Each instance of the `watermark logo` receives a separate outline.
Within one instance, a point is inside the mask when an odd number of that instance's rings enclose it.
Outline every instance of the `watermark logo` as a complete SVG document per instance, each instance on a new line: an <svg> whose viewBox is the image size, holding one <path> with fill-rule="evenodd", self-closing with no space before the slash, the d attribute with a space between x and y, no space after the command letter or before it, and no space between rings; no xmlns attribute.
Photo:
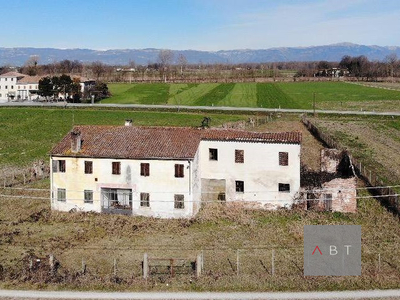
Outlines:
<svg viewBox="0 0 400 300"><path fill-rule="evenodd" d="M361 275L361 226L357 225L306 225L304 228L304 276L352 276Z"/></svg>

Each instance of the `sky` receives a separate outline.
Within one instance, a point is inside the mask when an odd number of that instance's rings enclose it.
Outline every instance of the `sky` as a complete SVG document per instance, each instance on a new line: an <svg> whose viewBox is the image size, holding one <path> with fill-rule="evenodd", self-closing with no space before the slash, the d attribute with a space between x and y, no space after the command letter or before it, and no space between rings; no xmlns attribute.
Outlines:
<svg viewBox="0 0 400 300"><path fill-rule="evenodd" d="M348 42L367 45L392 46L400 46L400 0L394 0L12 0L0 0L0 11L3 28L0 38L0 47L81 48L102 50L115 49L136 49L151 48L181 50L191 49L212 51L238 49L264 49L278 47L303 47Z"/></svg>

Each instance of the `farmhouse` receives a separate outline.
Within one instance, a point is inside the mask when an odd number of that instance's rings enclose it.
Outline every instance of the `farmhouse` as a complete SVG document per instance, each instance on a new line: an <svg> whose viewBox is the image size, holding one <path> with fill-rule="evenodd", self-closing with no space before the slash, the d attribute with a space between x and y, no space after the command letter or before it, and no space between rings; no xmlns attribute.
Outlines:
<svg viewBox="0 0 400 300"><path fill-rule="evenodd" d="M0 102L3 102L13 100L29 100L27 101L36 100L39 96L39 82L41 78L46 76L31 76L24 74L16 72L9 72L4 74L0 75ZM95 80L83 77L74 77L73 79L78 81L80 84L82 94L87 89L93 87L95 84ZM64 98L67 96L62 93L58 93L58 97Z"/></svg>
<svg viewBox="0 0 400 300"><path fill-rule="evenodd" d="M51 174L51 209L63 211L76 210L160 217L164 218L191 217L198 212L202 203L216 201L230 202L235 201L268 209L291 206L300 187L300 146L302 137L300 132L262 133L225 129L210 129L179 127L136 127L128 120L124 126L76 126L50 152Z"/></svg>
<svg viewBox="0 0 400 300"><path fill-rule="evenodd" d="M30 76L16 72L10 72L0 75L0 100L19 99L26 99L30 100L34 97L37 97L38 88L38 84L40 77L34 76Z"/></svg>

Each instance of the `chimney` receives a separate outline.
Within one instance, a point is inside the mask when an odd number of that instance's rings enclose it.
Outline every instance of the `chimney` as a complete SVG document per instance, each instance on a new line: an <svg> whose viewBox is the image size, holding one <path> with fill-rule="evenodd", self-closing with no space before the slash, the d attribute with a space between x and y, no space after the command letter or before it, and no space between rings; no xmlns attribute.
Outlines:
<svg viewBox="0 0 400 300"><path fill-rule="evenodd" d="M132 119L126 119L125 122L125 126L132 126Z"/></svg>
<svg viewBox="0 0 400 300"><path fill-rule="evenodd" d="M82 145L81 136L81 132L77 129L73 129L71 132L71 149L72 153L76 153L80 151L81 149L81 143Z"/></svg>

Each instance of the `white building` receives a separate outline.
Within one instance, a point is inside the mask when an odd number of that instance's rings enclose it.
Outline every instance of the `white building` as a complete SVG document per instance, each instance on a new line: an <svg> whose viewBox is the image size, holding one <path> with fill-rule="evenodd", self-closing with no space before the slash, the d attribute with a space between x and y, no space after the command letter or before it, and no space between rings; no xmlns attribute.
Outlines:
<svg viewBox="0 0 400 300"><path fill-rule="evenodd" d="M198 212L201 203L212 201L238 201L271 209L290 206L300 187L300 150L301 132L263 133L222 129L207 129L168 127L134 127L129 123L124 126L77 126L58 144L51 150L51 205L54 210L68 211L72 209L78 210L151 216L167 218L180 217L191 217Z"/></svg>
<svg viewBox="0 0 400 300"><path fill-rule="evenodd" d="M31 76L24 74L16 72L9 72L4 74L0 75L0 102L4 102L16 100L29 100L27 101L36 100L39 96L39 82L41 78L46 76ZM85 89L92 87L96 84L95 80L83 77L73 77L73 80L79 81L81 88L81 92L84 93ZM57 94L57 98L61 98L65 99L65 96L69 96L62 93Z"/></svg>
<svg viewBox="0 0 400 300"><path fill-rule="evenodd" d="M9 72L4 74L0 75L0 101L5 101L21 99L22 100L32 100L33 97L37 97L38 88L38 84L40 77L36 76L30 76L16 72Z"/></svg>

